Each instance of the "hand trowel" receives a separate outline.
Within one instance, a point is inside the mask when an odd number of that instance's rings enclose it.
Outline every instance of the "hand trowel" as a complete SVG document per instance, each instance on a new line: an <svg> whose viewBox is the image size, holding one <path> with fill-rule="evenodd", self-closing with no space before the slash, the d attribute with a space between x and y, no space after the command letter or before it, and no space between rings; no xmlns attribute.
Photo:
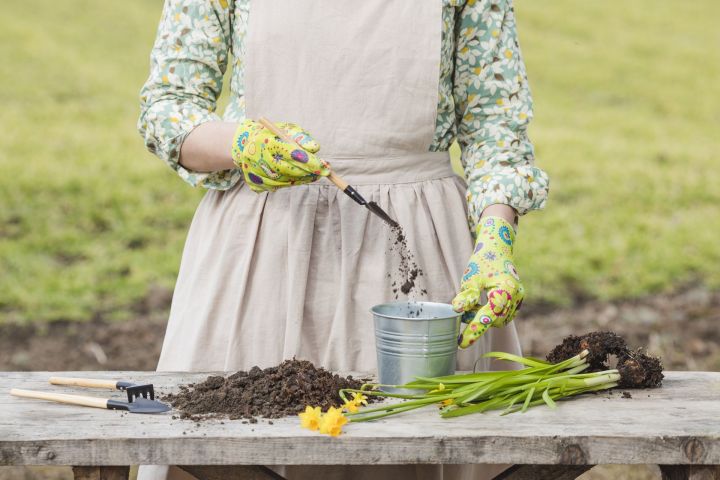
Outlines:
<svg viewBox="0 0 720 480"><path fill-rule="evenodd" d="M350 185L335 173L332 170L330 174L327 178L354 201L360 205L364 206L392 227L396 229L400 225L388 215L377 203L372 201L368 202ZM297 143L293 139L288 136L286 132L275 126L272 122L262 116L258 121L265 127L284 141L293 144Z"/></svg>

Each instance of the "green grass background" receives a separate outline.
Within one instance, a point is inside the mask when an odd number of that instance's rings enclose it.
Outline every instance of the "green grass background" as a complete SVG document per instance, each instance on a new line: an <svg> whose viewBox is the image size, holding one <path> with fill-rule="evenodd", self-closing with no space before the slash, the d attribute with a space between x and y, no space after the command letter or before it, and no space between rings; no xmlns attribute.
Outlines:
<svg viewBox="0 0 720 480"><path fill-rule="evenodd" d="M720 35L716 21L720 16L720 3L714 1L622 0L515 0L521 39L536 104L536 118L531 131L540 164L549 172L553 184L547 210L522 219L517 262L532 300L565 303L576 297L623 298L670 290L694 281L720 286L719 210L720 196ZM202 192L188 187L146 151L134 127L138 113L137 93L147 74L148 58L162 3L158 0L99 2L95 0L5 0L0 25L0 321L86 320L98 316L120 319L134 315L151 288L173 286L187 227Z"/></svg>

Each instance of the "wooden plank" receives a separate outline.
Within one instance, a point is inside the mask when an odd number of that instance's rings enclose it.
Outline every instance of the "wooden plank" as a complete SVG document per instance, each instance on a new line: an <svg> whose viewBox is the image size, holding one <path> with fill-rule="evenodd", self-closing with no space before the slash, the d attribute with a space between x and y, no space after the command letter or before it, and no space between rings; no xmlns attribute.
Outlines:
<svg viewBox="0 0 720 480"><path fill-rule="evenodd" d="M201 480L286 480L286 479L268 468L263 466L197 466L187 465L178 467Z"/></svg>
<svg viewBox="0 0 720 480"><path fill-rule="evenodd" d="M129 476L129 466L73 466L73 472L75 480L127 480Z"/></svg>
<svg viewBox="0 0 720 480"><path fill-rule="evenodd" d="M716 465L660 465L662 480L720 480L720 466Z"/></svg>
<svg viewBox="0 0 720 480"><path fill-rule="evenodd" d="M574 480L581 475L593 467L590 465L516 465L509 468L494 478L493 480Z"/></svg>
<svg viewBox="0 0 720 480"><path fill-rule="evenodd" d="M6 394L11 387L71 392L71 388L48 386L47 379L58 372L0 372L0 465L103 465L160 464L211 465L326 464L419 464L456 463L534 464L603 463L630 464L720 464L720 422L710 421L720 417L720 373L668 372L664 388L647 391L632 391L632 399L623 399L619 393L592 395L559 404L559 409L536 408L524 413L502 417L493 412L454 419L441 419L433 409L408 413L374 422L347 425L341 438L333 438L301 429L294 417L253 424L215 420L199 424L172 418L172 414L142 415L63 405L12 397ZM137 372L67 372L63 375L126 379L155 385L160 394L175 390L178 384L203 380L208 374ZM96 390L88 393L108 397L108 391Z"/></svg>

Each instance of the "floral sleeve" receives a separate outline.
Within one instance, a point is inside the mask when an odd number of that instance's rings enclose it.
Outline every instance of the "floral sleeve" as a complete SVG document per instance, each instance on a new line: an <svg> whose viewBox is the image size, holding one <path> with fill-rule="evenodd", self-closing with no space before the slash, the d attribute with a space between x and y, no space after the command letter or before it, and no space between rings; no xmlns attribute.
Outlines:
<svg viewBox="0 0 720 480"><path fill-rule="evenodd" d="M458 141L462 149L462 162L468 184L469 215L474 228L484 208L493 204L507 204L516 209L520 215L545 206L550 181L545 172L534 166L533 148L527 134L528 123L532 117L532 101L517 38L515 19L511 0L468 0L461 12L458 26L454 90L458 128Z"/></svg>
<svg viewBox="0 0 720 480"><path fill-rule="evenodd" d="M152 50L150 75L141 91L141 113L138 123L138 128L149 150L163 160L187 182L194 186L202 185L221 189L230 187L234 176L232 171L201 173L190 171L179 164L180 148L185 138L196 126L209 121L219 121L220 117L215 113L217 100L222 89L222 79L227 67L231 32L231 7L226 0L166 0L155 43Z"/></svg>

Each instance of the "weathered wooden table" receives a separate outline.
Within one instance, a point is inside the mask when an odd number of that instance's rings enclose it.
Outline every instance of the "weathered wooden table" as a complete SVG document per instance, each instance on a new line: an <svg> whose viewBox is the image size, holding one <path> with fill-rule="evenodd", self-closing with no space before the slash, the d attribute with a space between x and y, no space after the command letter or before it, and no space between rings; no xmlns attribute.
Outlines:
<svg viewBox="0 0 720 480"><path fill-rule="evenodd" d="M0 372L0 465L73 465L77 479L126 479L129 464L176 464L204 478L245 479L279 478L260 465L277 464L390 464L487 463L516 465L498 478L510 479L572 479L597 464L660 464L665 479L720 479L720 373L669 372L661 389L631 392L633 398L622 398L620 392L599 394L561 403L556 411L541 406L525 413L500 417L497 412L443 420L431 409L403 414L380 421L347 425L342 436L335 439L299 428L297 417L275 420L272 425L262 419L256 424L216 420L200 423L171 418L173 414L145 415L56 404L40 400L20 399L7 394L12 387L122 398L123 393L49 386L47 372ZM136 372L61 372L65 375L134 380L138 383L154 383L159 394L171 392L178 385L202 380L207 374ZM229 474L229 465L248 466Z"/></svg>

